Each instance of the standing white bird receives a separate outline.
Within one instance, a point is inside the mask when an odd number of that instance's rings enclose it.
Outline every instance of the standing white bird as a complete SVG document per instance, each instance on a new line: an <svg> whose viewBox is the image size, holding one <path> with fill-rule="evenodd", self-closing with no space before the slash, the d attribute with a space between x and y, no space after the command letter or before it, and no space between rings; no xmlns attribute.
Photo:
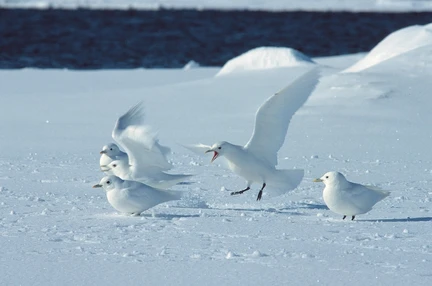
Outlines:
<svg viewBox="0 0 432 286"><path fill-rule="evenodd" d="M338 172L328 172L320 178L314 179L314 182L322 182L326 185L323 191L323 197L324 201L330 210L338 214L343 215L343 220L347 216L351 216L351 220L354 220L356 215L366 213L371 210L374 205L386 197L389 196L390 192L381 190L355 183L349 182L344 176L344 175Z"/></svg>
<svg viewBox="0 0 432 286"><path fill-rule="evenodd" d="M240 191L232 192L231 195L241 194L250 189L252 183L256 182L262 185L256 200L261 200L264 188L267 186L275 193L281 194L296 188L300 183L304 175L304 171L300 169L294 170L280 170L276 169L277 161L277 154L284 142L289 124L292 117L298 109L302 106L314 89L318 82L319 74L318 69L313 69L297 79L288 86L266 100L256 113L255 125L253 133L248 143L244 146L235 145L224 141L216 143L212 146L206 146L202 144L195 145L195 148L201 149L206 147L206 152L215 152L211 162L212 162L219 156L223 156L227 159L229 169L238 175L246 179L247 183L247 187Z"/></svg>
<svg viewBox="0 0 432 286"><path fill-rule="evenodd" d="M119 160L115 160L106 165L101 165L101 169L105 172L112 172L112 174L119 177L124 180L133 180L141 182L156 188L167 188L185 180L192 175L180 174L169 174L164 172L171 169L172 165L168 161L166 156L171 150L167 147L160 145L156 137L151 131L149 126L143 124L143 120L144 116L141 102L133 107L126 113L119 118L116 123L112 135L113 139L126 151L127 156Z"/></svg>
<svg viewBox="0 0 432 286"><path fill-rule="evenodd" d="M182 193L178 191L159 190L139 182L133 181L125 181L115 176L107 176L102 178L99 184L94 185L93 188L97 188L101 187L105 190L108 201L116 210L123 213L127 213L135 215L138 215L144 211L164 202L181 199Z"/></svg>
<svg viewBox="0 0 432 286"><path fill-rule="evenodd" d="M107 169L103 167L106 166L115 160L121 160L127 162L128 162L128 158L127 153L121 151L117 145L113 143L110 143L104 146L103 145L102 151L100 151L101 156L100 159L100 164L101 170L105 169ZM108 175L113 175L111 170L109 170L104 172Z"/></svg>

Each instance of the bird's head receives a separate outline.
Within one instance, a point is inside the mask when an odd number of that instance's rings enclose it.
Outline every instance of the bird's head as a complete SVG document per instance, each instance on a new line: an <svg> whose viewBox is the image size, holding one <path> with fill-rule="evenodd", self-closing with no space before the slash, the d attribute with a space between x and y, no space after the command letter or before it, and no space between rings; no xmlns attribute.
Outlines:
<svg viewBox="0 0 432 286"><path fill-rule="evenodd" d="M93 188L104 188L105 191L108 191L113 189L116 188L117 185L123 181L119 178L115 176L105 176L107 177L103 177L99 183L93 186Z"/></svg>
<svg viewBox="0 0 432 286"><path fill-rule="evenodd" d="M214 152L214 154L211 160L212 163L217 157L222 156L228 151L230 147L232 145L224 141L222 141L212 145L209 150L208 150L204 153Z"/></svg>
<svg viewBox="0 0 432 286"><path fill-rule="evenodd" d="M120 154L120 150L118 146L116 144L112 143L111 143L104 146L103 147L101 152L100 150L100 154L105 154L110 157L115 156Z"/></svg>
<svg viewBox="0 0 432 286"><path fill-rule="evenodd" d="M107 165L102 165L100 166L102 171L107 172L107 171L111 171L115 174L119 174L128 168L128 163L122 160L115 160L113 161Z"/></svg>
<svg viewBox="0 0 432 286"><path fill-rule="evenodd" d="M326 185L334 185L339 184L346 181L344 175L339 172L333 171L325 173L321 178L314 179L313 181L316 182L322 182Z"/></svg>

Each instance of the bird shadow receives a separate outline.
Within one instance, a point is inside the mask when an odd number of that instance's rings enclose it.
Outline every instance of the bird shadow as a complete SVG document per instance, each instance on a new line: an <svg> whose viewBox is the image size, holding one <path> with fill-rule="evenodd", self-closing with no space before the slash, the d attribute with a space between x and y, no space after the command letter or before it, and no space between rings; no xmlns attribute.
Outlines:
<svg viewBox="0 0 432 286"><path fill-rule="evenodd" d="M191 185L195 183L193 182L181 182L177 183L177 185Z"/></svg>
<svg viewBox="0 0 432 286"><path fill-rule="evenodd" d="M216 210L227 211L246 212L260 212L275 213L287 215L304 215L304 214L293 210L292 208L278 208L280 209L272 208L237 208L231 207L223 208L211 207L208 209Z"/></svg>
<svg viewBox="0 0 432 286"><path fill-rule="evenodd" d="M363 222L421 222L432 221L432 217L416 217L410 218L412 217L406 217L408 218L403 218L385 219L374 219L362 220L358 220L356 221Z"/></svg>
<svg viewBox="0 0 432 286"><path fill-rule="evenodd" d="M137 217L143 217L151 219L159 219L170 220L184 218L193 218L200 217L200 215L198 214L184 214L186 215L178 214L152 214L143 213Z"/></svg>
<svg viewBox="0 0 432 286"><path fill-rule="evenodd" d="M306 209L314 209L325 210L329 210L329 208L324 204L316 204L304 203L300 203L298 207L297 205L297 208Z"/></svg>

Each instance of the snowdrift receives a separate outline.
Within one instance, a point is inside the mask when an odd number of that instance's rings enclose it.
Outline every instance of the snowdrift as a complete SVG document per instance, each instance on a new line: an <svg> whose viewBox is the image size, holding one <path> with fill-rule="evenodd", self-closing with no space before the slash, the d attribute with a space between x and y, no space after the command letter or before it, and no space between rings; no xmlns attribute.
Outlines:
<svg viewBox="0 0 432 286"><path fill-rule="evenodd" d="M432 23L429 24L424 26L418 25L407 27L394 32L389 35L385 38L367 54L367 56L356 63L352 66L342 72L359 72L384 61L399 55L423 46L432 45Z"/></svg>
<svg viewBox="0 0 432 286"><path fill-rule="evenodd" d="M224 75L232 73L245 72L245 71L269 69L275 68L301 66L315 64L313 60L299 51L290 48L276 47L260 47L251 50L243 54L228 61L217 74L216 76Z"/></svg>

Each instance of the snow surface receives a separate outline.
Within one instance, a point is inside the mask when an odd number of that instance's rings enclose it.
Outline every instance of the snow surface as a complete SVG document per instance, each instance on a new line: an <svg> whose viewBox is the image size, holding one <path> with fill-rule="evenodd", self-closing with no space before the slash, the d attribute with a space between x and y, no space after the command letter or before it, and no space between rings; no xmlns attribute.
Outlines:
<svg viewBox="0 0 432 286"><path fill-rule="evenodd" d="M304 168L307 174L298 189L273 199L264 195L261 202L255 202L257 189L232 198L227 191L244 188L244 181L218 164L209 164L210 156L197 156L176 143L214 142L224 138L238 144L247 141L252 131L256 109L274 92L287 85L311 67L289 67L254 71L217 77L218 68L199 68L188 70L75 71L59 70L0 70L0 147L0 205L1 285L430 285L432 281L431 209L432 191L432 114L430 110L432 103L432 45L426 45L391 58L358 73L339 73L362 55L314 59L318 63L322 63L323 75L319 86L291 121L286 141L279 153L279 168ZM188 192L183 200L160 205L136 217L118 214L108 203L103 191L90 188L103 177L98 164L100 147L111 141L110 133L117 117L140 100L144 100L149 124L159 129L160 142L173 148L171 159L177 172L196 174L192 184L175 186L175 190ZM322 184L312 183L313 179L330 170L340 171L351 181L373 185L392 192L390 196L377 204L373 210L351 222L328 210L322 200Z"/></svg>
<svg viewBox="0 0 432 286"><path fill-rule="evenodd" d="M235 1L229 0L129 0L0 0L0 7L15 8L36 8L40 9L55 8L64 8L71 9L82 8L105 9L138 9L155 10L163 8L187 9L236 9L269 10L277 11L284 10L330 11L372 11L379 12L390 11L397 12L420 11L432 11L432 0L327 0L323 1L311 0L294 1L276 0L237 0Z"/></svg>
<svg viewBox="0 0 432 286"><path fill-rule="evenodd" d="M422 26L420 25L410 26L394 32L389 35L368 53L366 57L356 63L343 72L358 72L396 56L423 46L432 45L432 24Z"/></svg>
<svg viewBox="0 0 432 286"><path fill-rule="evenodd" d="M300 52L292 48L276 47L258 47L242 54L226 62L225 64L216 75L217 76L248 71L256 70L269 69L283 67L289 67L302 66L314 64L312 59Z"/></svg>

